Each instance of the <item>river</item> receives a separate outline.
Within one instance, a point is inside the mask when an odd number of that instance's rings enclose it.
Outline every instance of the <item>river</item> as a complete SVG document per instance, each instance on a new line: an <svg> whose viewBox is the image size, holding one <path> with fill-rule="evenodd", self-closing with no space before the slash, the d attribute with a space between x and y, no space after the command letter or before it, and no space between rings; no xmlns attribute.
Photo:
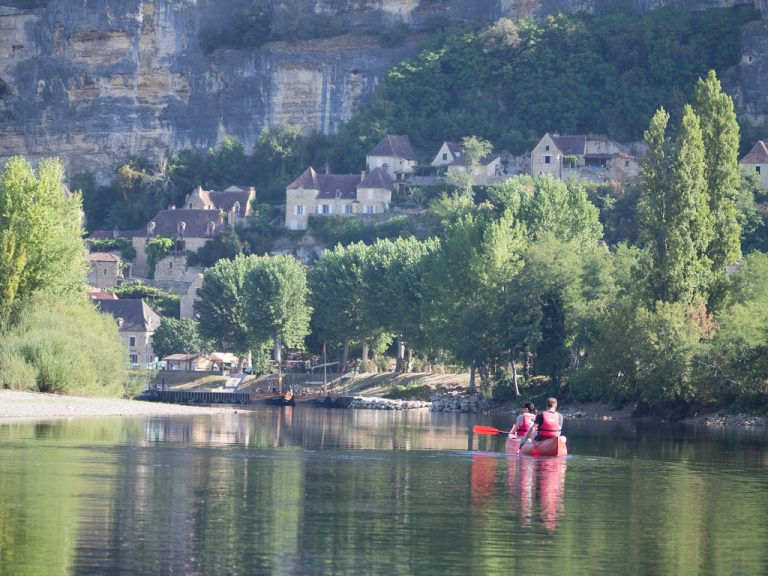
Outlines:
<svg viewBox="0 0 768 576"><path fill-rule="evenodd" d="M259 407L224 415L91 419L0 424L0 575L129 574L288 574L477 575L500 574L615 575L768 574L768 435L764 429L724 429L625 422L565 421L571 456L559 459L535 459L508 454L503 436L479 436L468 433L474 423L509 428L512 418L442 414L318 409L299 405L294 408Z"/></svg>

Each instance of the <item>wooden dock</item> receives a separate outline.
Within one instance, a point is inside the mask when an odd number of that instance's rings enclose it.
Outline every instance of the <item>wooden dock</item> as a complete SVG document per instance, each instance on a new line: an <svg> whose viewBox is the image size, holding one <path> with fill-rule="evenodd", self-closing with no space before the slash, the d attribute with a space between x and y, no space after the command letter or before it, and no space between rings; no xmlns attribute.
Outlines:
<svg viewBox="0 0 768 576"><path fill-rule="evenodd" d="M250 392L231 392L209 391L169 390L154 391L153 395L157 401L178 404L251 404L251 396Z"/></svg>

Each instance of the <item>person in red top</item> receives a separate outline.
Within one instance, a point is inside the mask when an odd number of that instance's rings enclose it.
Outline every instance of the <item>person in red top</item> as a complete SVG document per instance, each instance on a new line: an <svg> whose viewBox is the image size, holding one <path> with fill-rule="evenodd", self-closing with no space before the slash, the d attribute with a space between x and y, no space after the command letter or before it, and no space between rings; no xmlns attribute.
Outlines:
<svg viewBox="0 0 768 576"><path fill-rule="evenodd" d="M533 424L536 413L535 405L531 402L526 402L523 406L522 412L518 417L509 434L509 438L522 437Z"/></svg>
<svg viewBox="0 0 768 576"><path fill-rule="evenodd" d="M536 415L533 426L527 432L525 436L520 443L521 447L536 431L536 435L533 441L538 441L553 437L560 436L562 430L563 420L563 415L557 412L557 400L554 398L547 398L547 410Z"/></svg>

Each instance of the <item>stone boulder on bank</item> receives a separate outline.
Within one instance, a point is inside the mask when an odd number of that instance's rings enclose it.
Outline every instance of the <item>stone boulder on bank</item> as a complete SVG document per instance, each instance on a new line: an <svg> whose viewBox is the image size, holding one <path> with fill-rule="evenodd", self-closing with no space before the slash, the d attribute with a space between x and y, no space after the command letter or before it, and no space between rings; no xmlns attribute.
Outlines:
<svg viewBox="0 0 768 576"><path fill-rule="evenodd" d="M490 409L490 399L474 395L469 395L449 394L449 395L433 397L430 409L433 412L451 412L474 413L484 412Z"/></svg>
<svg viewBox="0 0 768 576"><path fill-rule="evenodd" d="M349 408L377 410L409 410L414 409L429 408L431 403L426 401L412 400L401 400L376 397L369 397L355 396Z"/></svg>

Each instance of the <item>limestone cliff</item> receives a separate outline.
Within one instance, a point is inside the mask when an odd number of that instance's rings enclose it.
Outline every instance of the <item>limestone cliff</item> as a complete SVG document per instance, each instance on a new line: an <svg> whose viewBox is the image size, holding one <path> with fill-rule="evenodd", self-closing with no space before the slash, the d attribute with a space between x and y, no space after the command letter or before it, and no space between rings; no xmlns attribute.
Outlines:
<svg viewBox="0 0 768 576"><path fill-rule="evenodd" d="M243 0L0 0L0 161L17 153L33 158L58 154L63 158L70 174L87 170L107 179L116 162L133 155L155 159L181 149L212 147L225 136L235 136L250 149L263 126L294 123L309 131L335 132L340 123L350 118L387 68L418 48L417 36L395 48L385 48L371 31L404 22L414 31L446 22L484 22L506 15L513 17L541 16L558 10L600 12L611 0L271 0L276 30L291 30L299 19L317 19L316 26L333 25L340 33L328 39L293 41L288 33L285 40L267 43L255 50L218 49L206 55L199 44L202 30L225 29L248 2ZM745 75L738 94L755 119L763 124L766 116L759 62L767 57L768 32L762 22L744 35L754 50L753 60L743 65ZM631 0L640 12L664 4L666 0ZM734 4L729 0L690 0L692 8Z"/></svg>

